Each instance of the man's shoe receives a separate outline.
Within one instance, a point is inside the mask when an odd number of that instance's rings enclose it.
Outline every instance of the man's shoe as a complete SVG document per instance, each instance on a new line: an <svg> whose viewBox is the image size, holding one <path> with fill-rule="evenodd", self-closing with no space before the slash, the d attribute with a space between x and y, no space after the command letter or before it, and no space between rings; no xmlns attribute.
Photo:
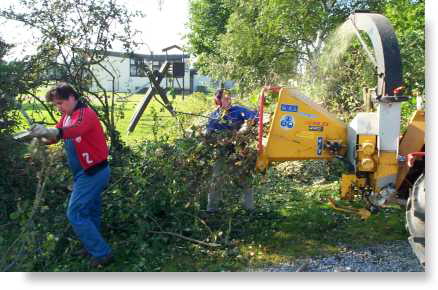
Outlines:
<svg viewBox="0 0 438 290"><path fill-rule="evenodd" d="M107 255L102 257L92 257L90 261L90 265L95 268L100 267L102 267L111 263L114 259L112 253L111 253Z"/></svg>
<svg viewBox="0 0 438 290"><path fill-rule="evenodd" d="M77 251L72 254L73 256L80 257L87 257L91 256L89 252L86 249L82 248L82 249Z"/></svg>

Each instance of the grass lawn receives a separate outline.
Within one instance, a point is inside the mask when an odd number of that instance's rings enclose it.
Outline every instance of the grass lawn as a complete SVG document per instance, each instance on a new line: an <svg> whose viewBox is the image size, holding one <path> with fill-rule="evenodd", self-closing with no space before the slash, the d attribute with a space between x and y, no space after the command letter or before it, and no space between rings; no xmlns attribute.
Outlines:
<svg viewBox="0 0 438 290"><path fill-rule="evenodd" d="M123 140L129 145L134 144L143 140L158 137L168 136L171 139L177 136L182 130L187 129L192 122L206 122L208 119L201 116L208 116L210 112L214 110L214 104L208 96L201 94L196 94L185 96L183 100L181 95L177 95L174 100L171 99L174 110L179 112L175 119L155 98L150 102L143 114L134 131L128 134L128 127L137 105L145 96L141 94L135 94L125 98L119 98L116 102L116 127L121 134ZM49 113L45 110L41 104L34 102L24 102L23 108L35 122L41 122L53 125L54 121L50 117ZM28 126L23 116L20 130L26 130ZM59 118L60 114L56 112L56 118ZM44 95L44 90L42 90L40 95ZM158 98L159 102L162 99Z"/></svg>
<svg viewBox="0 0 438 290"><path fill-rule="evenodd" d="M255 269L292 261L303 258L331 255L340 253L344 247L355 248L371 245L375 245L387 241L408 239L404 226L404 210L397 206L391 206L373 215L366 221L361 220L358 216L337 212L330 208L324 199L329 196L337 195L339 182L330 182L320 185L301 185L278 174L275 170L271 170L268 180L257 188L257 211L250 215L244 213L234 216L232 220L219 216L214 217L212 222L221 225L215 231L219 235L228 231L233 241L231 246L223 250L211 250L200 247L201 251L176 250L176 259L167 262L162 271L245 271L249 268ZM185 247L193 247L192 244Z"/></svg>

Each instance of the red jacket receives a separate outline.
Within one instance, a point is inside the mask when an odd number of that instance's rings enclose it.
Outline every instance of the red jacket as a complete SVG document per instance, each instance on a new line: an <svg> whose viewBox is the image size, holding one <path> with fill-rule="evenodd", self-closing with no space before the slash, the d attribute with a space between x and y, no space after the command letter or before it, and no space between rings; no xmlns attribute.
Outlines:
<svg viewBox="0 0 438 290"><path fill-rule="evenodd" d="M70 117L70 125L64 126L65 120L69 115L63 114L56 126L56 128L60 129L60 137L63 139L72 139L81 165L85 171L89 171L94 168L106 165L109 151L106 142L105 135L96 112L81 102L79 101Z"/></svg>

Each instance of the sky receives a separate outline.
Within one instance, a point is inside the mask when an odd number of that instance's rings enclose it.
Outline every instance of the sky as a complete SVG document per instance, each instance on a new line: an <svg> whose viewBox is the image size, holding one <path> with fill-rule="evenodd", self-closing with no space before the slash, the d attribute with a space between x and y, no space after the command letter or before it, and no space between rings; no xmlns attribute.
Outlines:
<svg viewBox="0 0 438 290"><path fill-rule="evenodd" d="M127 3L132 9L139 10L146 14L146 18L138 19L134 22L134 27L141 31L142 31L143 36L142 40L146 42L150 48L155 54L160 53L163 48L168 47L175 44L181 46L184 44L182 37L188 32L184 24L188 21L188 16L189 0L118 0L122 3ZM147 50L149 48L145 47L143 49Z"/></svg>
<svg viewBox="0 0 438 290"><path fill-rule="evenodd" d="M142 33L141 40L148 44L139 47L134 51L137 53L149 54L151 50L155 54L160 54L162 49L175 44L180 46L184 45L183 37L188 31L185 24L188 20L188 16L189 0L116 0L133 10L141 10L146 16L140 19L135 19L133 26ZM16 48L13 49L8 57L10 59L20 59L20 56L31 54L35 49L31 42L32 37L36 32L30 31L19 23L11 22L5 22L0 19L0 35L6 42L16 44ZM0 8L8 7L12 4L16 4L18 0L0 0ZM122 47L115 45L113 51L122 51Z"/></svg>

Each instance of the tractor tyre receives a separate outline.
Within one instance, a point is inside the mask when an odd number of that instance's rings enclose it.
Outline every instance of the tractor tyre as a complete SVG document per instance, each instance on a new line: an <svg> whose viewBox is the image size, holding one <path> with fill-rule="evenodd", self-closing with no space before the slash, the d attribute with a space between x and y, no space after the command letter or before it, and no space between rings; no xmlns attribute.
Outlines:
<svg viewBox="0 0 438 290"><path fill-rule="evenodd" d="M424 174L420 175L414 184L411 191L407 202L406 213L407 230L409 231L409 236L408 240L415 254L424 268L425 264L425 209L426 205L425 186L425 179Z"/></svg>

